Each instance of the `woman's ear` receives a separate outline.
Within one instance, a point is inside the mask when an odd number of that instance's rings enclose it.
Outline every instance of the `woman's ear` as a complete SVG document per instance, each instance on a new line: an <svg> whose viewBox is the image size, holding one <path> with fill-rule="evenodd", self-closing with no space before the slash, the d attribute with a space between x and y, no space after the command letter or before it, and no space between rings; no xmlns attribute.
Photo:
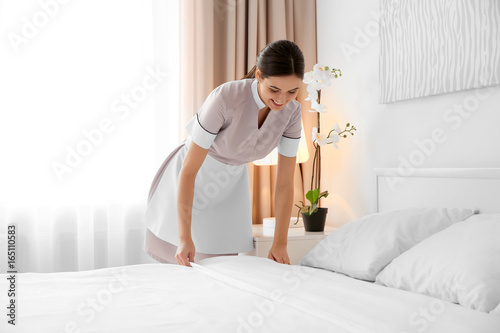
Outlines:
<svg viewBox="0 0 500 333"><path fill-rule="evenodd" d="M255 78L260 82L261 82L262 78L260 69L258 68L256 68L255 74Z"/></svg>

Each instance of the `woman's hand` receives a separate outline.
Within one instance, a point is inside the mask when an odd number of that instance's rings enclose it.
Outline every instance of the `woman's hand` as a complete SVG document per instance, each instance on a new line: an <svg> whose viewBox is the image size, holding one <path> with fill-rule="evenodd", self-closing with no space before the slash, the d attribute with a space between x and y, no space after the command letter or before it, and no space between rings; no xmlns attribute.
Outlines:
<svg viewBox="0 0 500 333"><path fill-rule="evenodd" d="M193 242L191 238L183 240L181 240L178 246L175 256L176 259L178 264L186 266L191 267L190 262L194 262L195 251L195 247Z"/></svg>
<svg viewBox="0 0 500 333"><path fill-rule="evenodd" d="M290 265L290 261L288 256L287 251L286 245L281 245L283 246L273 244L269 252L268 257L268 258L273 260L279 263L286 264Z"/></svg>

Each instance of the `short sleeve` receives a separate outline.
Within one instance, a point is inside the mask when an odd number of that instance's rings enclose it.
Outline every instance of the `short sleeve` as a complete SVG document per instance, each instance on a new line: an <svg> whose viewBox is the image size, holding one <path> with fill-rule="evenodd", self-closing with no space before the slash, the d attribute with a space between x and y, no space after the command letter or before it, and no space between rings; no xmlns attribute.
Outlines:
<svg viewBox="0 0 500 333"><path fill-rule="evenodd" d="M282 155L288 157L296 157L298 149L300 140L302 127L301 114L301 108L300 103L297 102L298 105L293 114L290 118L290 120L282 136L278 145L278 152Z"/></svg>
<svg viewBox="0 0 500 333"><path fill-rule="evenodd" d="M198 112L188 123L186 127L192 139L196 144L205 149L209 149L216 137L225 120L225 105L224 100L220 94L220 86L213 91L209 95Z"/></svg>

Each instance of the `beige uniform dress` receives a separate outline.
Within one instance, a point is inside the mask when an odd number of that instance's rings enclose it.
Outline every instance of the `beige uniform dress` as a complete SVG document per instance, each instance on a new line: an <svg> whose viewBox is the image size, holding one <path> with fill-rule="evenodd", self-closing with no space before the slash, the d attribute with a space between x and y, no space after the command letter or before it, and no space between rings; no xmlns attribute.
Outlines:
<svg viewBox="0 0 500 333"><path fill-rule="evenodd" d="M156 174L149 194L147 210L142 220L147 229L145 250L158 261L175 262L173 255L179 243L177 212L178 178L183 162L189 147L192 142L209 151L196 176L192 210L191 233L196 250L195 260L199 260L208 255L234 254L253 250L252 215L247 163L264 157L276 147L281 155L292 157L296 156L301 132L301 105L294 99L279 111L270 111L261 127L258 126L258 113L265 105L259 96L257 88L258 81L253 78L224 83L212 91L198 112L186 125L189 135L187 139L168 156Z"/></svg>

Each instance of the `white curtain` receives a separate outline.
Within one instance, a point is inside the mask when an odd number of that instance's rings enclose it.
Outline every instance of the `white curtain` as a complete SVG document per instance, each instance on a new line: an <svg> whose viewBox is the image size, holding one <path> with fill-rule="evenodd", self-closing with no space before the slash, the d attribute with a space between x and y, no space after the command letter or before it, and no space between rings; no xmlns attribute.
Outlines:
<svg viewBox="0 0 500 333"><path fill-rule="evenodd" d="M102 1L34 0L12 1L0 0L0 34L3 38L0 47L0 272L7 272L7 249L8 225L16 225L16 268L18 272L46 272L86 270L114 266L153 262L143 251L144 231L141 219L145 209L149 187L157 169L169 151L178 144L178 0L110 0Z"/></svg>

